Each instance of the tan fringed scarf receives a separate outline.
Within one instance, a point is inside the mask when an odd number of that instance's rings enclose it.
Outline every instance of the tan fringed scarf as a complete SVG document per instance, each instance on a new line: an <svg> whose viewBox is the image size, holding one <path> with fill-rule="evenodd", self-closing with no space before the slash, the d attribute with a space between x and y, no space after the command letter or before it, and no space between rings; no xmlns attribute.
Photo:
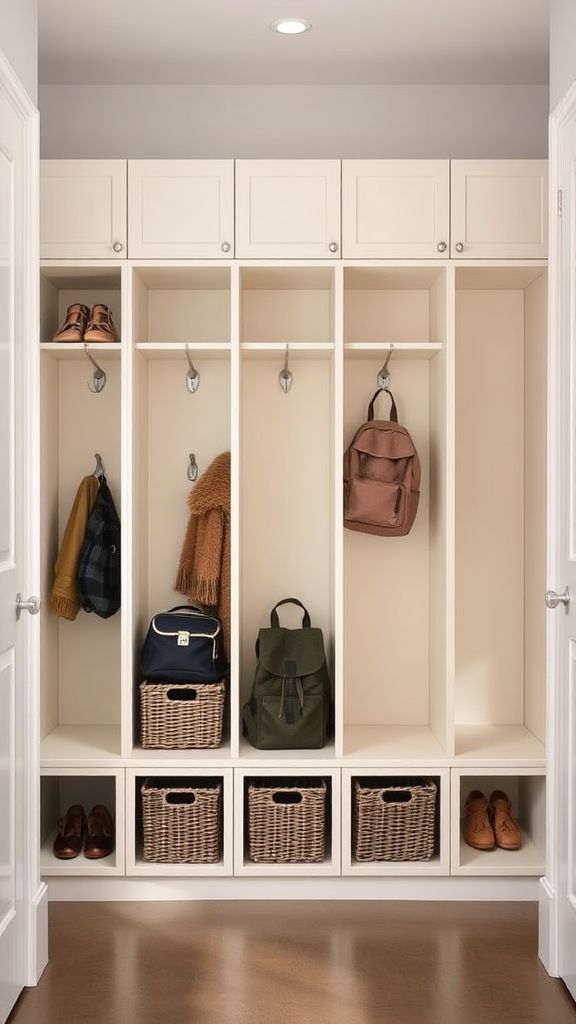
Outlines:
<svg viewBox="0 0 576 1024"><path fill-rule="evenodd" d="M188 506L191 514L182 550L176 585L177 591L187 596L190 601L215 610L222 622L225 648L228 657L230 650L230 452L225 452L216 457L195 484L188 499Z"/></svg>
<svg viewBox="0 0 576 1024"><path fill-rule="evenodd" d="M80 608L77 586L77 576L80 553L85 536L87 522L98 494L99 482L94 475L83 478L78 488L66 526L55 568L55 577L50 598L50 608L54 614L70 621L75 619Z"/></svg>

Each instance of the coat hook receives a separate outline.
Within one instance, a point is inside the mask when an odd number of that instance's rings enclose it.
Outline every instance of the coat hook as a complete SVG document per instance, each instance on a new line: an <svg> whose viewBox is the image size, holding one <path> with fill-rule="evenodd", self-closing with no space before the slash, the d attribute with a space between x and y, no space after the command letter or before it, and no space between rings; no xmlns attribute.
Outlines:
<svg viewBox="0 0 576 1024"><path fill-rule="evenodd" d="M198 389L200 381L200 375L194 366L191 358L188 343L185 346L185 352L189 367L186 374L186 388L190 394L195 393Z"/></svg>
<svg viewBox="0 0 576 1024"><path fill-rule="evenodd" d="M194 453L189 453L189 464L187 470L187 475L190 482L196 481L198 474L198 467Z"/></svg>
<svg viewBox="0 0 576 1024"><path fill-rule="evenodd" d="M94 454L96 464L93 475L100 480L105 479L105 471L100 453L96 452Z"/></svg>
<svg viewBox="0 0 576 1024"><path fill-rule="evenodd" d="M84 348L84 353L95 368L93 374L92 383L88 382L87 386L91 392L97 394L103 391L107 378L105 372L97 363L88 350L88 347L85 343Z"/></svg>
<svg viewBox="0 0 576 1024"><path fill-rule="evenodd" d="M388 366L392 356L394 346L391 344L384 363L377 375L377 382L379 389L387 391L390 385L390 373L388 369Z"/></svg>
<svg viewBox="0 0 576 1024"><path fill-rule="evenodd" d="M289 346L290 345L286 344L284 368L280 371L279 378L280 387L285 395L290 391L293 381L293 373L288 369Z"/></svg>

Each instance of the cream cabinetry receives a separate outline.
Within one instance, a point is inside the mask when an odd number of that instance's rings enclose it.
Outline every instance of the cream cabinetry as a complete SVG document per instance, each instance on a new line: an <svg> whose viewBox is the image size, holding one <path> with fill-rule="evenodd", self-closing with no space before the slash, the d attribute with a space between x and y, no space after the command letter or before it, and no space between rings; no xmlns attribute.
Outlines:
<svg viewBox="0 0 576 1024"><path fill-rule="evenodd" d="M450 164L448 160L344 160L342 164L342 246L344 258L446 258L449 251Z"/></svg>
<svg viewBox="0 0 576 1024"><path fill-rule="evenodd" d="M42 258L71 259L106 259L126 257L127 229L127 164L125 160L42 160L41 165L40 198L41 216L40 222L41 254Z"/></svg>
<svg viewBox="0 0 576 1024"><path fill-rule="evenodd" d="M230 160L133 160L128 163L129 213L129 254L131 258L182 258L225 259L234 256L234 162Z"/></svg>
<svg viewBox="0 0 576 1024"><path fill-rule="evenodd" d="M340 256L340 160L238 160L236 164L236 251L239 258L333 258Z"/></svg>
<svg viewBox="0 0 576 1024"><path fill-rule="evenodd" d="M474 259L496 258L529 259L547 257L548 192L547 185L547 160L454 160L451 164L451 254L453 258Z"/></svg>

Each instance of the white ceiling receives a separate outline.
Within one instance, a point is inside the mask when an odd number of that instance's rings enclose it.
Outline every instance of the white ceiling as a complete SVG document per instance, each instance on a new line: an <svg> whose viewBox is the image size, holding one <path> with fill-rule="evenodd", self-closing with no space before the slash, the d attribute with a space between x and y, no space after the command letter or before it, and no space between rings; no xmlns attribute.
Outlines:
<svg viewBox="0 0 576 1024"><path fill-rule="evenodd" d="M545 84L548 79L548 0L40 0L40 82L47 84L194 84L307 83L324 84ZM283 37L269 31L268 23L282 16L299 16L312 22L312 31L297 37Z"/></svg>

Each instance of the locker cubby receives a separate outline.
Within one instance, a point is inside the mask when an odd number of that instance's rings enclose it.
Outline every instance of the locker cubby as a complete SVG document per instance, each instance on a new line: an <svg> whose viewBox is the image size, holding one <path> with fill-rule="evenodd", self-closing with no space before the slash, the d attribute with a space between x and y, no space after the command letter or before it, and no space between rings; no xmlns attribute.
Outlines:
<svg viewBox="0 0 576 1024"><path fill-rule="evenodd" d="M424 766L416 773L408 772L403 768L342 768L342 874L358 877L383 875L410 876L445 876L450 874L450 770ZM361 862L354 858L354 784L356 780L365 785L373 784L378 787L385 784L396 785L403 783L414 784L425 779L432 779L437 786L434 854L430 860L414 861L385 861Z"/></svg>
<svg viewBox="0 0 576 1024"><path fill-rule="evenodd" d="M138 698L140 653L150 621L154 614L188 602L186 597L174 590L181 550L189 518L187 500L193 486L187 475L190 452L195 454L199 478L217 455L231 449L230 392L230 363L228 358L213 358L212 354L193 355L194 365L200 376L199 390L192 394L187 391L185 381L188 365L183 351L176 359L173 352L165 358L148 358L148 353L136 352L134 358L134 422L133 478L134 484L133 519L133 648L133 738L136 755L153 763L155 757L171 760L193 757L220 759L229 751L230 729L230 689L227 695L223 742L220 748L195 751L143 751L139 745L139 709Z"/></svg>
<svg viewBox="0 0 576 1024"><path fill-rule="evenodd" d="M471 759L527 759L535 764L543 764L545 735L545 674L546 505L547 285L544 266L456 268L455 413L455 519L455 700L456 756Z"/></svg>
<svg viewBox="0 0 576 1024"><path fill-rule="evenodd" d="M340 769L312 768L307 767L298 772L288 768L244 768L235 769L234 845L235 875L252 876L319 876L340 875ZM326 819L325 856L323 862L311 863L262 863L251 860L249 854L248 823L248 788L251 783L266 786L298 786L306 783L316 785L321 778L327 785L326 802Z"/></svg>
<svg viewBox="0 0 576 1024"><path fill-rule="evenodd" d="M103 303L110 308L120 337L122 338L122 312L121 289L122 268L102 262L102 265L96 267L92 265L72 265L42 264L40 280L40 301L41 305L40 326L40 341L43 346L51 344L54 333L63 324L68 307L74 303L82 303L90 308L97 303ZM78 350L82 351L82 342L78 343L54 343L54 351L68 359L71 352ZM105 343L92 346L98 350L121 347L116 343Z"/></svg>
<svg viewBox="0 0 576 1024"><path fill-rule="evenodd" d="M287 344L311 348L333 345L335 336L334 311L334 270L330 267L255 266L240 268L240 340L246 352L257 350L258 346L278 346Z"/></svg>
<svg viewBox="0 0 576 1024"><path fill-rule="evenodd" d="M121 664L121 626L122 610L106 620L80 610L74 622L58 618L50 612L49 599L54 577L54 568L63 534L79 482L95 470L95 452L100 453L117 510L121 518L121 371L120 346L113 352L106 348L95 356L108 377L104 389L97 395L88 389L94 370L82 351L59 345L44 348L41 355L41 584L43 601L41 615L41 657L42 661L41 714L42 761L46 764L54 764L68 758L89 763L96 759L113 757L120 754Z"/></svg>
<svg viewBox="0 0 576 1024"><path fill-rule="evenodd" d="M453 875L480 876L539 876L545 873L546 841L546 778L543 770L537 772L528 768L512 767L508 770L496 768L483 768L476 773L468 769L452 769L451 826L452 845L451 856L451 871ZM479 790L489 799L493 790L503 790L511 800L512 812L522 831L522 846L518 851L513 851L496 848L489 851L478 851L465 844L462 832L465 802L471 790Z"/></svg>
<svg viewBox="0 0 576 1024"><path fill-rule="evenodd" d="M231 876L233 872L233 773L231 768L196 768L184 771L148 766L144 768L126 770L126 816L127 822L126 873L130 876ZM168 781L176 786L204 786L220 783L222 787L222 796L219 809L221 848L220 860L216 863L155 863L144 860L141 788L147 778L152 782L161 779L163 784Z"/></svg>
<svg viewBox="0 0 576 1024"><path fill-rule="evenodd" d="M230 271L228 267L216 266L139 266L132 270L133 339L137 348L141 345L170 345L202 343L230 345Z"/></svg>
<svg viewBox="0 0 576 1024"><path fill-rule="evenodd" d="M82 770L60 768L56 769L42 769L40 784L40 824L41 846L40 864L42 876L111 876L124 874L124 771L104 768ZM86 859L82 851L77 858L70 860L60 860L53 854L53 845L57 832L57 821L74 804L82 805L87 816L96 804L104 804L111 813L114 823L115 848L111 855L100 860Z"/></svg>
<svg viewBox="0 0 576 1024"><path fill-rule="evenodd" d="M441 347L445 339L444 311L445 307L446 272L442 268L434 267L347 266L344 270L344 337L345 351L349 354L359 354L368 345L368 351L382 343L405 346L408 353L424 348L424 355L418 353L419 358L430 356Z"/></svg>

